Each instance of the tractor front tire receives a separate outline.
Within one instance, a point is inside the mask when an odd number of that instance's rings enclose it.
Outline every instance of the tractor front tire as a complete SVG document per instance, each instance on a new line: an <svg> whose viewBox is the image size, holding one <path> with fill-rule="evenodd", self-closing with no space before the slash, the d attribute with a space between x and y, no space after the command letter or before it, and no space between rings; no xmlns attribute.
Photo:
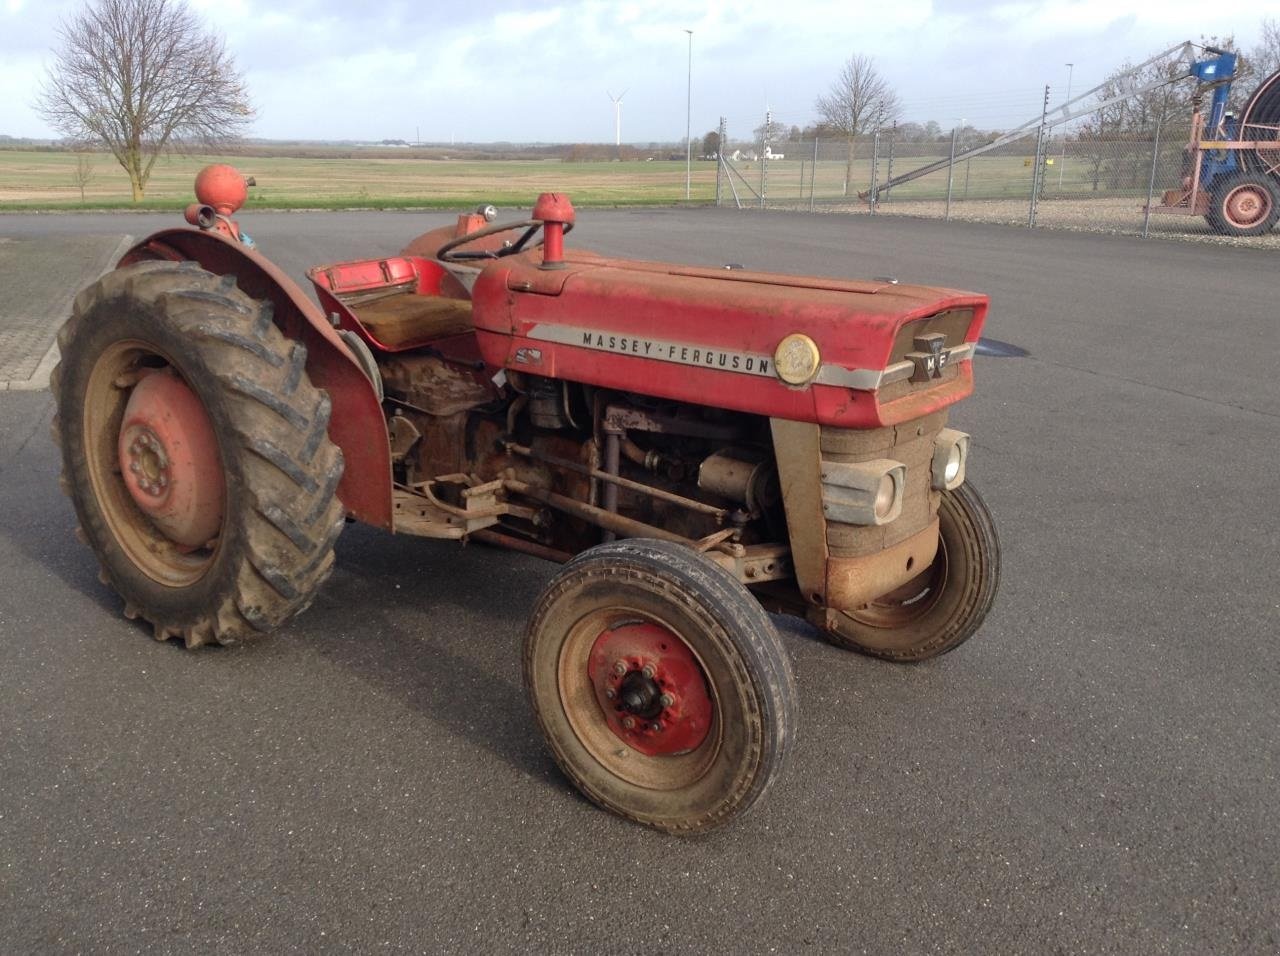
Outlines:
<svg viewBox="0 0 1280 956"><path fill-rule="evenodd" d="M333 567L333 545L345 521L336 490L344 466L340 452L327 437L331 400L308 381L305 346L286 338L273 322L271 304L250 299L231 278L214 275L189 262L147 261L115 270L81 292L58 338L62 359L51 380L57 411L52 432L62 451L62 489L72 498L83 538L102 564L100 577L123 597L125 617L148 620L158 641L180 636L189 648L212 642L230 644L265 634L308 606Z"/></svg>
<svg viewBox="0 0 1280 956"><path fill-rule="evenodd" d="M593 547L565 565L543 592L528 623L524 655L525 681L536 717L558 765L587 798L622 817L669 832L695 833L718 827L742 814L762 797L777 776L793 736L797 709L795 687L788 659L769 616L739 582L713 562L683 546L649 539L630 539Z"/></svg>
<svg viewBox="0 0 1280 956"><path fill-rule="evenodd" d="M1000 546L994 522L978 491L967 481L955 490L943 492L939 512L939 547L933 563L910 583L860 609L846 611L825 611L825 637L835 645L880 658L900 662L914 662L936 657L956 648L975 633L993 605L1000 581Z"/></svg>
<svg viewBox="0 0 1280 956"><path fill-rule="evenodd" d="M1214 186L1210 210L1206 218L1212 229L1222 235L1240 237L1260 236L1270 232L1280 220L1280 200L1274 180L1265 173L1240 172L1227 176Z"/></svg>

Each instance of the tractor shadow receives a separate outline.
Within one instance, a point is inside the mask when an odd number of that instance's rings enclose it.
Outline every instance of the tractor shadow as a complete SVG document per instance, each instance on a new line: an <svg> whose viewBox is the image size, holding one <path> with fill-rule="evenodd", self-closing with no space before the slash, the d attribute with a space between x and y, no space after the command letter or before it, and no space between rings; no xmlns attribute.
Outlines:
<svg viewBox="0 0 1280 956"><path fill-rule="evenodd" d="M339 540L337 568L308 611L286 627L290 635L298 635L300 648L339 666L382 695L392 697L452 735L484 749L530 777L555 779L555 769L529 707L522 681L522 646L525 617L556 566L539 560L474 543L468 545L398 536L351 524Z"/></svg>

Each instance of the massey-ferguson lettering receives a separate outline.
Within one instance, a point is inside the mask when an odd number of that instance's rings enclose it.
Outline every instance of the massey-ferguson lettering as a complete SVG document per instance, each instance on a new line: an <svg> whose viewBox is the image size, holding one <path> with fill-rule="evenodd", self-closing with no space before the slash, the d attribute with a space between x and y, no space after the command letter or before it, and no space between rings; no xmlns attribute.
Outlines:
<svg viewBox="0 0 1280 956"><path fill-rule="evenodd" d="M797 691L769 611L805 616L835 644L894 661L920 661L956 648L978 629L997 592L1000 553L992 520L968 478L969 436L948 426L949 408L972 392L972 359L989 304L983 295L877 281L861 282L618 260L564 247L575 214L566 196L544 193L527 221L493 225L491 208L413 240L401 254L310 269L321 307L242 238L233 216L246 197L242 178L227 166L202 171L186 227L159 232L133 247L110 274L82 292L60 337L63 358L54 380L64 479L86 538L129 616L190 647L258 638L308 606L332 569L334 541L349 517L408 535L489 542L561 563L533 610L524 641L524 673L534 716L562 770L593 801L627 818L669 831L695 832L721 825L755 804L775 778L794 736Z"/></svg>

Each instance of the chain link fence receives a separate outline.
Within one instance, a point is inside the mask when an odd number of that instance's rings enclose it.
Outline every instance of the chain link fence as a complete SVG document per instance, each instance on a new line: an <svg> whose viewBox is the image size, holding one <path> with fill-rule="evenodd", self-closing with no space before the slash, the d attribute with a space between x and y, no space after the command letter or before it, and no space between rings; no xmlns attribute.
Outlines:
<svg viewBox="0 0 1280 956"><path fill-rule="evenodd" d="M1185 173L1184 147L1190 138L1190 118L1160 118L1145 127L1109 135L1090 134L1088 124L1042 132L1037 128L996 148L971 157L964 154L995 139L970 128L954 130L928 142L902 141L892 126L852 139L781 138L777 141L740 141L723 125L717 176L717 204L747 208L799 209L871 215L899 215L1140 235L1215 236L1202 217L1155 212L1165 191L1179 188ZM892 178L933 165L932 171L886 189ZM1280 245L1280 234L1273 233L1250 243Z"/></svg>

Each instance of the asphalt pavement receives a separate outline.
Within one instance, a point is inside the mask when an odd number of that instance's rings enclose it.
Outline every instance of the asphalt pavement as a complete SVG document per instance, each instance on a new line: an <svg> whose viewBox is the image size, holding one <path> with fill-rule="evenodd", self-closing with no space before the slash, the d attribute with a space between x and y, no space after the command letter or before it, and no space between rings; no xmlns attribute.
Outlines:
<svg viewBox="0 0 1280 956"><path fill-rule="evenodd" d="M988 336L1028 354L976 359L977 392L952 415L975 439L969 473L992 507L1004 545L1004 585L984 629L954 654L919 666L892 666L834 649L804 623L777 618L800 685L801 721L795 758L765 803L728 829L696 840L663 836L610 817L576 795L546 753L521 690L519 649L525 614L554 568L528 557L348 528L340 540L338 569L314 606L283 631L254 647L186 652L122 618L58 491L48 392L0 393L0 949L25 952L727 952L1274 953L1280 950L1280 693L1280 518L1277 256L1272 252L968 224L719 210L583 210L571 241L612 254L857 277L888 276L991 293ZM266 252L298 277L308 264L394 252L444 214L246 214L241 220ZM0 216L0 238L142 235L179 220L174 216Z"/></svg>

